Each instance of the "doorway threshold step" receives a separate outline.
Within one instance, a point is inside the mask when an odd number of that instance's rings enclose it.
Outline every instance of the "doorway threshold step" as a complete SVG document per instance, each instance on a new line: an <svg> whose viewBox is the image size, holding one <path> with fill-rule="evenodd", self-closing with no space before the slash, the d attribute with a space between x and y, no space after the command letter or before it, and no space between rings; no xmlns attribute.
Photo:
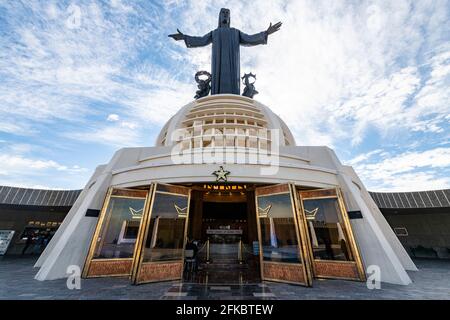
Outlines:
<svg viewBox="0 0 450 320"><path fill-rule="evenodd" d="M246 264L236 264L218 263L210 263L212 264L208 264L202 265L202 268L206 269L211 268L220 268L226 270L237 268L235 269L246 269L250 267Z"/></svg>

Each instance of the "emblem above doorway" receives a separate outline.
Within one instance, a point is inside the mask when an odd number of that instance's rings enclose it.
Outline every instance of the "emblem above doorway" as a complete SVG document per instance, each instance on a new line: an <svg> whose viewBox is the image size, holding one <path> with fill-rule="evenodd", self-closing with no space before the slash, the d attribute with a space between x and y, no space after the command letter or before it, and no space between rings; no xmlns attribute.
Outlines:
<svg viewBox="0 0 450 320"><path fill-rule="evenodd" d="M219 170L214 171L212 174L216 176L216 182L218 182L222 181L227 182L228 175L230 174L230 171L228 171L224 170L223 166L221 166L220 165Z"/></svg>

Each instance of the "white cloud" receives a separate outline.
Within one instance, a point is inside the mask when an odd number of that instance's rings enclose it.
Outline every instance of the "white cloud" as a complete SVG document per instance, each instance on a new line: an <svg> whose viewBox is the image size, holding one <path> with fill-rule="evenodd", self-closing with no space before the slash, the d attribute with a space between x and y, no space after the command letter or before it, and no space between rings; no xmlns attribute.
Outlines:
<svg viewBox="0 0 450 320"><path fill-rule="evenodd" d="M450 167L450 148L442 147L424 151L407 152L393 156L386 154L379 158L375 159L369 157L381 152L372 153L370 156L361 155L348 162L354 165L356 171L366 183L368 187L374 190L385 191L415 191L447 188L450 184L450 177L448 168Z"/></svg>
<svg viewBox="0 0 450 320"><path fill-rule="evenodd" d="M115 114L110 114L109 116L108 114L107 121L116 122L114 121L119 121L120 118L119 115Z"/></svg>
<svg viewBox="0 0 450 320"><path fill-rule="evenodd" d="M16 134L17 135L21 135L25 136L35 134L36 130L32 128L31 128L30 124L24 122L20 120L15 121L9 117L3 117L5 118L0 118L0 132Z"/></svg>
<svg viewBox="0 0 450 320"><path fill-rule="evenodd" d="M116 8L114 9L120 10L127 13L134 12L134 9L130 6L125 5L121 0L110 0L110 3L111 7Z"/></svg>
<svg viewBox="0 0 450 320"><path fill-rule="evenodd" d="M372 184L369 182L370 191L391 192L425 191L434 190L447 189L450 183L450 179L446 177L439 177L434 173L418 172L413 173L409 173L399 174L395 176L388 179L384 179L382 183Z"/></svg>
<svg viewBox="0 0 450 320"><path fill-rule="evenodd" d="M383 150L379 149L375 150L374 150L367 153L361 154L348 161L347 164L353 166L360 163L365 161L369 159L373 156L375 155L383 152Z"/></svg>
<svg viewBox="0 0 450 320"><path fill-rule="evenodd" d="M47 4L33 3L28 6L29 11L23 11L18 3L1 3L0 8L6 11L11 18L9 36L0 40L0 69L6 80L0 83L0 119L18 118L30 126L58 119L73 122L89 122L89 116L99 112L88 105L99 101L114 106L131 117L135 114L136 101L144 101L151 91L158 91L159 103L164 103L168 82L174 87L183 86L175 77L176 75L163 70L167 76L161 79L161 73L147 73L151 69L144 70L145 74L127 67L136 57L138 51L152 45L158 45L152 37L154 33L153 23L158 19L158 15L146 16L155 12L137 12L132 8L135 4L113 1L109 4L91 3L81 1L75 5L81 9L81 22L78 28L67 28L64 23L72 11L60 3ZM20 134L20 128L5 121L0 120L0 130L11 133ZM140 20L139 25L135 25L128 20L130 16ZM147 77L145 82L141 81L143 76ZM137 6L140 10L148 9ZM170 106L175 110L177 106Z"/></svg>
<svg viewBox="0 0 450 320"><path fill-rule="evenodd" d="M88 179L89 170L77 164L66 164L53 160L47 158L34 155L36 153L52 153L44 147L33 144L23 143L13 143L4 141L0 147L0 181L0 185L6 185L31 188L58 189L65 189L76 188L78 178L84 179Z"/></svg>
<svg viewBox="0 0 450 320"><path fill-rule="evenodd" d="M21 175L28 174L35 174L47 170L51 170L62 171L68 174L73 174L83 172L87 170L76 165L70 166L62 165L52 160L48 160L34 159L24 157L20 155L0 154L0 162L2 165L0 169L0 175L7 176L19 174Z"/></svg>
<svg viewBox="0 0 450 320"><path fill-rule="evenodd" d="M85 142L92 142L97 143L104 144L116 147L134 147L139 145L139 140L140 138L138 132L133 124L126 124L120 123L116 125L110 125L92 128L82 132L70 132L66 133L67 137Z"/></svg>

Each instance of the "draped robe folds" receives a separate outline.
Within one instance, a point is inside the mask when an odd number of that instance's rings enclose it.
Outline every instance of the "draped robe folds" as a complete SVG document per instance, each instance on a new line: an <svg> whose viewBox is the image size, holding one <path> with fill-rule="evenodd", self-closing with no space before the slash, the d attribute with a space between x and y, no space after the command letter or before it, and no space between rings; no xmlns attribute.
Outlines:
<svg viewBox="0 0 450 320"><path fill-rule="evenodd" d="M240 95L240 45L247 46L253 46L261 44L267 44L268 33L264 31L253 35L246 34L235 28L228 28L220 27L201 37L185 35L184 39L185 43L188 48L200 47L208 45L212 43L212 60L211 71L212 75L211 94L233 94Z"/></svg>

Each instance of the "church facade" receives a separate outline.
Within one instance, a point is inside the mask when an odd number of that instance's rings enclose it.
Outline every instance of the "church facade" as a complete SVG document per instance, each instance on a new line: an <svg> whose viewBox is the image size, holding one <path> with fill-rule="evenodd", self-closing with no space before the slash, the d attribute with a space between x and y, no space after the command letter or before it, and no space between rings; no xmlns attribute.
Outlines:
<svg viewBox="0 0 450 320"><path fill-rule="evenodd" d="M353 169L342 165L331 148L298 146L286 124L266 106L253 99L231 94L219 94L198 99L181 108L163 127L154 147L119 149L108 164L99 166L81 193L50 243L37 262L36 280L49 280L67 277L68 266L79 266L84 277L128 277L133 284L172 280L201 283L249 283L265 281L279 281L312 287L317 279L330 278L364 281L376 269L383 282L408 285L411 281L406 271L417 269Z"/></svg>

